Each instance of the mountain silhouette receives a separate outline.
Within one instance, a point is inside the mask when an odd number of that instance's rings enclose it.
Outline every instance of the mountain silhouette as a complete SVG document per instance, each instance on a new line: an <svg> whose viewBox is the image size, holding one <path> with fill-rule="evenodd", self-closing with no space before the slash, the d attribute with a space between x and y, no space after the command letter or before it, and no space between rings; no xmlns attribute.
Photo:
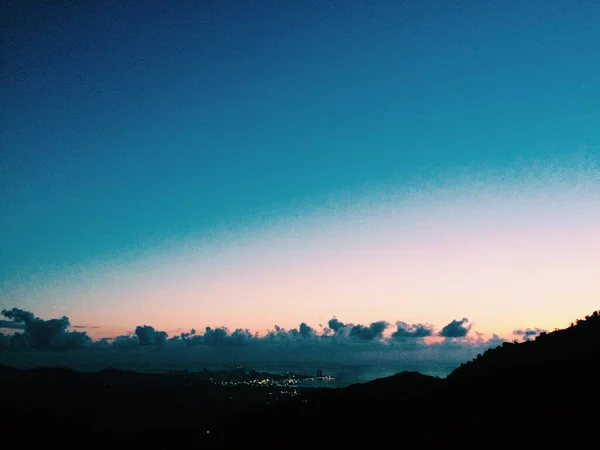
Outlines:
<svg viewBox="0 0 600 450"><path fill-rule="evenodd" d="M444 379L413 372L406 372L341 389L306 389L301 395L284 397L281 390L230 383L236 377L248 376L245 372L225 374L228 384L216 385L209 381L210 373L143 374L112 369L87 374L60 368L42 368L23 371L0 365L1 407L0 433L28 448L114 447L155 448L304 448L308 446L358 448L419 446L425 448L444 446L469 448L543 446L571 448L578 445L595 448L598 444L595 430L600 414L600 389L598 383L600 355L600 315L595 312L565 329L539 335L535 340L518 343L505 343L460 366Z"/></svg>
<svg viewBox="0 0 600 450"><path fill-rule="evenodd" d="M281 405L259 416L242 418L234 445L253 443L265 447L289 440L299 447L315 442L325 445L348 446L370 446L387 442L401 445L484 447L563 444L570 448L578 442L586 443L600 416L600 389L598 383L600 371L600 315L595 312L583 320L579 320L569 328L541 334L535 340L521 343L505 343L460 366L444 379L407 372L338 390L313 391L301 405Z"/></svg>

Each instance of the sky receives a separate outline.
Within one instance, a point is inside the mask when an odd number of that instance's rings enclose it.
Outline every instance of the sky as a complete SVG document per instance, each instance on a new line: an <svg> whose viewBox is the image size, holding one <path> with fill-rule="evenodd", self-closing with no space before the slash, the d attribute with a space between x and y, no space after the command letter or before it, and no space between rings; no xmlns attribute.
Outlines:
<svg viewBox="0 0 600 450"><path fill-rule="evenodd" d="M131 333L139 325L150 325L173 336L192 328L221 327L248 329L263 336L276 325L289 330L304 322L321 334L334 316L347 323L367 325L379 321L430 324L437 333L453 321L468 318L474 332L511 339L527 328L553 330L598 309L600 295L597 280L600 249L600 3L592 1L518 2L280 1L65 2L3 1L0 44L0 308L21 308L45 319L65 316L95 339Z"/></svg>

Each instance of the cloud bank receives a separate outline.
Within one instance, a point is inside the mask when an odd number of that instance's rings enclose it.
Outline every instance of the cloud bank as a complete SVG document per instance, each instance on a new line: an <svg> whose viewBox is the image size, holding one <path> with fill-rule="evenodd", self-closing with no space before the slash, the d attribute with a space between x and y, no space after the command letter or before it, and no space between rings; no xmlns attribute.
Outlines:
<svg viewBox="0 0 600 450"><path fill-rule="evenodd" d="M527 341L538 336L542 333L546 333L548 331L538 328L529 328L525 329L518 329L513 331L514 335L522 337L522 341Z"/></svg>
<svg viewBox="0 0 600 450"><path fill-rule="evenodd" d="M57 350L80 349L92 341L86 332L71 331L67 331L70 325L68 317L64 317L57 319L44 320L38 317L35 317L33 313L16 308L9 310L3 310L2 315L11 321L7 323L3 320L3 328L23 329L23 333L16 333L9 338L11 339L2 339L3 343L6 340L8 346L17 349L27 348L45 350Z"/></svg>
<svg viewBox="0 0 600 450"><path fill-rule="evenodd" d="M410 325L406 323L401 321L397 321L396 324L397 329L392 335L392 339L402 341L407 339L411 339L429 337L433 335L433 326L426 324L420 324Z"/></svg>
<svg viewBox="0 0 600 450"><path fill-rule="evenodd" d="M202 333L195 329L169 336L166 332L145 324L137 326L133 332L109 339L105 338L94 341L84 332L71 331L68 317L44 320L27 311L14 308L2 311L4 328L17 331L6 335L0 333L0 359L18 366L65 365L84 370L101 369L108 366L141 371L163 371L175 368L250 365L269 370L285 367L293 371L303 367L330 367L334 370L341 367L368 367L380 374L390 374L403 370L418 370L425 373L446 374L454 367L488 348L501 344L503 340L496 336L489 340L468 336L472 326L466 326L468 319L452 320L437 334L431 324L396 322L395 329L389 330L390 324L383 320L365 324L344 323L334 316L320 332L303 321L297 328L287 329L276 325L263 336L241 328L231 331L225 327L206 327ZM531 329L526 329L523 335L531 336Z"/></svg>

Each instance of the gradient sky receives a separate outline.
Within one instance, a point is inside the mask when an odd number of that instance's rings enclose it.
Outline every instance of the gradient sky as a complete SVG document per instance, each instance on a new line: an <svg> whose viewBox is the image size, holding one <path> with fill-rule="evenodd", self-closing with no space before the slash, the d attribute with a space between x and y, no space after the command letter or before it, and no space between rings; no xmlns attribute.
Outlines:
<svg viewBox="0 0 600 450"><path fill-rule="evenodd" d="M453 319L468 317L479 332L508 335L518 327L555 328L600 308L600 292L600 4L595 1L516 2L252 1L68 2L3 1L1 14L0 165L0 307L21 307L44 317L68 315L74 324L100 326L89 334L108 336L146 322L166 331L222 325L264 331L276 324L289 328L304 320L316 328L334 315L355 324L379 320L433 323L439 329Z"/></svg>

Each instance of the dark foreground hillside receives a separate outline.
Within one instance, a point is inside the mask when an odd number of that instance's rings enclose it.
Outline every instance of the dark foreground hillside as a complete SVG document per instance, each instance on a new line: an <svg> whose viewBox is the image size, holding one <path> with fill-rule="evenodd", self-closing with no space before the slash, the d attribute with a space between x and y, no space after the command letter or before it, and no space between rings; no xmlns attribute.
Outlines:
<svg viewBox="0 0 600 450"><path fill-rule="evenodd" d="M541 335L534 341L522 343L506 343L457 368L445 380L414 373L405 373L336 391L316 391L310 394L306 403L275 408L267 415L246 418L247 422L237 425L240 438L235 443L251 443L274 446L276 442L290 442L299 447L315 442L325 445L371 446L394 442L398 448L411 444L424 446L483 447L542 445L572 447L577 443L593 449L600 444L595 434L600 418L600 317L597 312L567 329Z"/></svg>
<svg viewBox="0 0 600 450"><path fill-rule="evenodd" d="M62 369L41 369L24 372L3 367L0 373L2 410L1 433L5 442L13 442L21 448L182 448L301 448L312 447L331 448L386 447L399 448L415 445L425 448L437 447L498 448L530 445L571 448L580 444L587 448L597 448L596 430L600 416L600 316L596 313L566 329L541 335L535 341L516 344L506 343L461 366L445 379L408 372L343 389L314 389L288 398L276 389L244 386L226 387L192 379L187 375L147 375L115 371L84 374Z"/></svg>

